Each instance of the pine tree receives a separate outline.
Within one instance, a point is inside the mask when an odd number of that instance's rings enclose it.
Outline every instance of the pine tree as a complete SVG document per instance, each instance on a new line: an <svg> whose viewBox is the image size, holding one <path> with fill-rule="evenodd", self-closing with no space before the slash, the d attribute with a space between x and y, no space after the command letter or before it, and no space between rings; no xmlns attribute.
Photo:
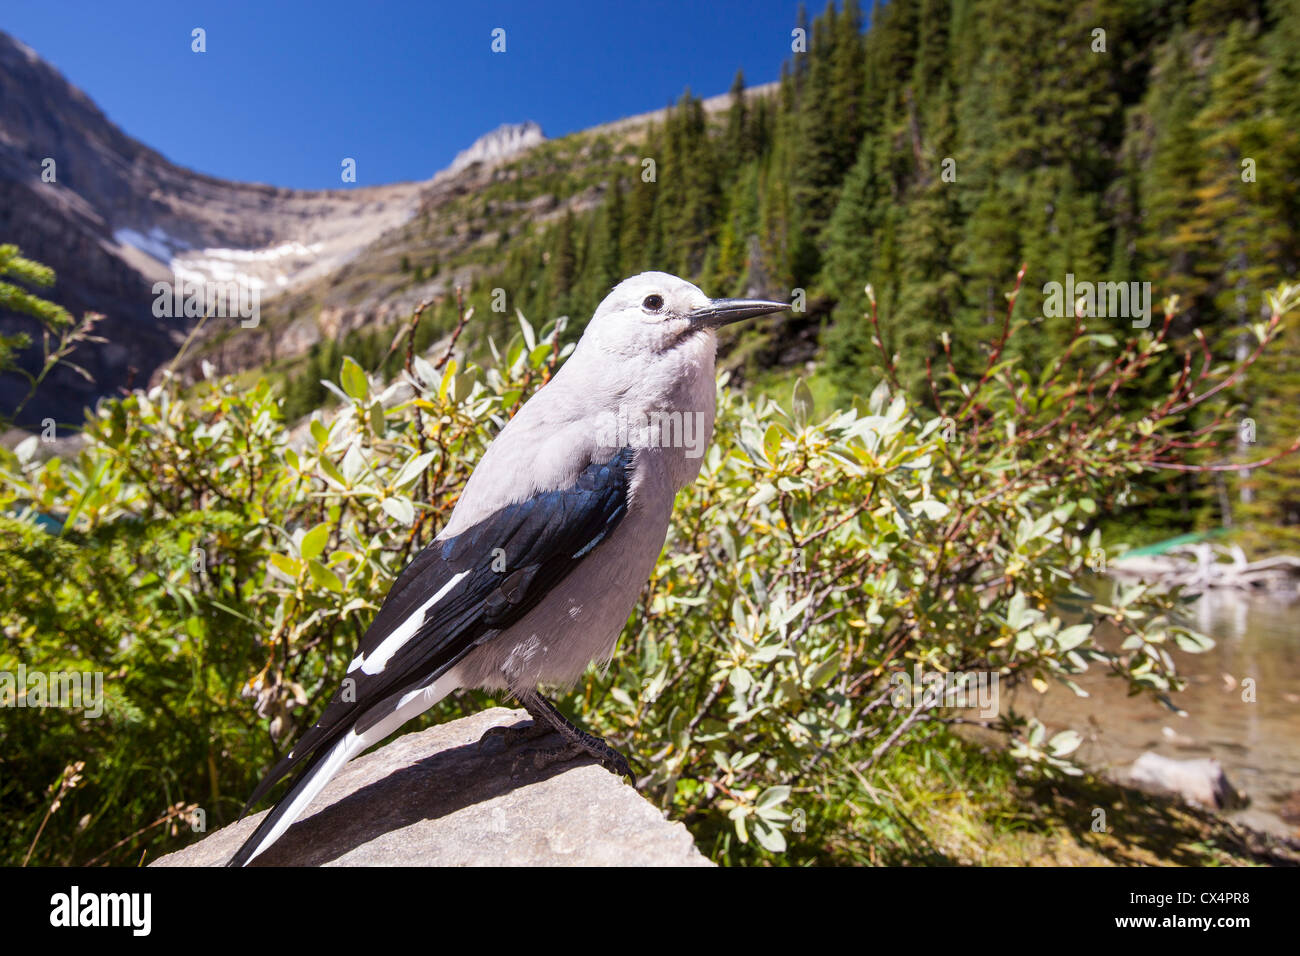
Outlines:
<svg viewBox="0 0 1300 956"><path fill-rule="evenodd" d="M546 299L549 303L547 318L568 313L569 302L577 274L578 266L574 233L574 217L571 209L566 209L556 228L551 242L548 266L548 294Z"/></svg>
<svg viewBox="0 0 1300 956"><path fill-rule="evenodd" d="M620 239L620 260L626 272L634 273L661 266L657 261L657 237L654 233L654 217L659 186L658 181L647 182L645 168L639 161L631 178L626 200L626 216ZM662 161L657 143L660 138L656 129L652 126L647 133L643 157Z"/></svg>
<svg viewBox="0 0 1300 956"><path fill-rule="evenodd" d="M1153 119L1154 135L1142 188L1145 227L1136 241L1144 273L1157 277L1166 294L1178 294L1191 321L1200 319L1198 301L1208 285L1199 271L1200 263L1208 257L1211 237L1204 227L1194 228L1191 222L1197 201L1192 186L1201 178L1202 154L1201 139L1193 127L1204 94L1194 80L1190 62L1191 38L1181 32L1172 37L1155 70L1144 108Z"/></svg>
<svg viewBox="0 0 1300 956"><path fill-rule="evenodd" d="M1280 267L1290 227L1274 218L1276 211L1259 182L1258 164L1275 178L1288 172L1269 167L1279 161L1273 146L1286 140L1285 123L1267 115L1264 62L1254 53L1255 41L1241 24L1233 23L1222 46L1212 81L1210 99L1196 121L1205 154L1194 215L1212 237L1217 276L1212 280L1216 309L1226 324L1241 325L1254 321L1258 312L1260 291L1285 278Z"/></svg>
<svg viewBox="0 0 1300 956"><path fill-rule="evenodd" d="M750 115L746 96L743 70L738 70L730 90L731 104L728 112L726 133L723 141L724 153L733 167L746 161L753 152Z"/></svg>
<svg viewBox="0 0 1300 956"><path fill-rule="evenodd" d="M811 47L814 52L800 96L800 124L792 156L793 170L790 249L791 270L796 284L807 285L820 267L816 240L833 210L842 170L840 161L834 97L837 45L841 38L837 29L836 11L832 0L823 14L814 23Z"/></svg>
<svg viewBox="0 0 1300 956"><path fill-rule="evenodd" d="M822 282L835 298L834 321L827 340L827 358L832 377L842 394L850 395L867 391L867 373L877 365L878 352L871 343L872 333L864 318L869 306L864 286L880 280L876 270L888 197L880 170L881 148L872 137L862 139L858 157L846 180L827 231L828 247Z"/></svg>
<svg viewBox="0 0 1300 956"><path fill-rule="evenodd" d="M960 212L956 197L959 182L944 175L956 165L944 165L951 157L953 137L951 98L945 86L940 86L933 128L924 134L920 167L916 172L916 183L900 227L899 242L901 256L900 297L895 325L899 333L894 339L904 358L902 371L919 395L926 358L939 359L937 341L943 332L952 337L963 300L963 286L955 253L960 240ZM971 343L964 340L954 343L960 356Z"/></svg>

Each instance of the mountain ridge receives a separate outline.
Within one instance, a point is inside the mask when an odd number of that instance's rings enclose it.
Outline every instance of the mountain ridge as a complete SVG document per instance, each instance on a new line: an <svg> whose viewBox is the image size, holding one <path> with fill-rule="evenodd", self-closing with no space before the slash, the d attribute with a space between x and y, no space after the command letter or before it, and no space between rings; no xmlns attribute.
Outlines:
<svg viewBox="0 0 1300 956"><path fill-rule="evenodd" d="M243 282L268 303L302 288L332 288L351 266L368 267L363 251L444 206L444 199L471 196L492 182L494 168L550 144L535 121L503 125L485 133L429 180L314 191L232 181L182 167L117 127L90 98L29 47L0 30L0 237L57 272L57 285L43 293L75 314L92 311L105 315L97 331L109 340L98 349L78 349L77 360L90 374L91 382L65 368L57 368L28 407L29 427L52 417L60 425L76 425L85 407L123 387L143 384L174 358L193 325L192 319L154 316L155 282ZM392 288L380 288L361 311L344 315L336 305L315 304L327 321L288 334L282 344L264 335L212 352L202 344L223 335L221 327L205 330L182 372L202 354L213 354L222 371L235 371L308 348L315 341L410 308L410 294L388 302ZM663 109L615 120L575 135L605 131L620 136L663 117ZM0 375L0 409L13 407L26 388L21 378ZM0 333L37 330L27 317L0 314ZM471 245L481 238L454 221L439 225ZM471 274L462 271L432 291L442 295ZM725 94L703 101L709 113L725 107L730 98ZM589 194L579 204L599 201Z"/></svg>

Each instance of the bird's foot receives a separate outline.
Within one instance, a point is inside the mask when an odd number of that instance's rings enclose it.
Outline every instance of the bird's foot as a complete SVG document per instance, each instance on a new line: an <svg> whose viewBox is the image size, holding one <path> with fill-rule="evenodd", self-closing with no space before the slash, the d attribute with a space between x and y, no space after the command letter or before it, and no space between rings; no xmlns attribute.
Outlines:
<svg viewBox="0 0 1300 956"><path fill-rule="evenodd" d="M491 727L482 734L478 743L480 750L489 739L501 739L504 749L509 750L522 743L540 738L550 734L554 731L549 725L541 721L534 720L529 722L510 725L503 725Z"/></svg>
<svg viewBox="0 0 1300 956"><path fill-rule="evenodd" d="M616 775L629 777L632 787L636 787L636 777L625 757L601 739L590 735L586 735L587 740L569 740L562 746L534 752L533 757L534 768L540 769L578 757L591 756L603 767Z"/></svg>
<svg viewBox="0 0 1300 956"><path fill-rule="evenodd" d="M535 766L540 767L584 753L590 755L603 767L617 775L628 777L635 788L636 778L627 759L604 740L583 730L564 717L549 700L536 691L528 691L520 695L520 700L537 725L547 725L561 736L565 742L565 746L550 751L540 752L534 759Z"/></svg>

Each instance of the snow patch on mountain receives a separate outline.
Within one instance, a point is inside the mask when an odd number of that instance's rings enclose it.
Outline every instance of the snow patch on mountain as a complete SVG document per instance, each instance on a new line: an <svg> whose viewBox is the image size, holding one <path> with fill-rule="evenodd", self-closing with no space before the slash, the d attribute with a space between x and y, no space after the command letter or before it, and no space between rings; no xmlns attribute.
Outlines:
<svg viewBox="0 0 1300 956"><path fill-rule="evenodd" d="M282 270L287 267L292 275L315 261L325 247L323 242L305 244L296 240L261 249L209 248L197 251L193 255L173 258L170 264L177 276L187 280L225 282L234 280L243 282L256 289L266 289L268 279L273 279L277 288L286 288L291 278ZM277 265L275 269L268 269L273 264ZM259 274L247 270L256 269Z"/></svg>
<svg viewBox="0 0 1300 956"><path fill-rule="evenodd" d="M159 227L155 226L151 228L147 234L143 234L136 230L128 228L117 229L112 235L119 244L130 246L151 256L162 263L169 263L178 251L188 249L190 244L172 237Z"/></svg>

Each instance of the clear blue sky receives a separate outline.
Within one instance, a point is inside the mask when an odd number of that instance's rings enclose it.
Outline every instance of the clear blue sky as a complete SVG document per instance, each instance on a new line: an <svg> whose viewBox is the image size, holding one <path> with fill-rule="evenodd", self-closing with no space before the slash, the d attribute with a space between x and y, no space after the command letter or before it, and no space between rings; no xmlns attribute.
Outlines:
<svg viewBox="0 0 1300 956"><path fill-rule="evenodd" d="M181 0L2 0L0 28L27 44L91 97L118 127L181 165L221 177L303 188L340 188L340 161L347 155L356 158L359 186L426 178L449 163L455 153L498 124L533 119L551 137L666 105L688 87L701 96L723 93L740 67L751 85L775 80L789 49L798 0L720 0L716 2L574 2L562 1L442 3L407 0L329 0L185 2ZM206 29L207 53L191 53L191 29ZM491 31L506 30L506 53L491 52Z"/></svg>

